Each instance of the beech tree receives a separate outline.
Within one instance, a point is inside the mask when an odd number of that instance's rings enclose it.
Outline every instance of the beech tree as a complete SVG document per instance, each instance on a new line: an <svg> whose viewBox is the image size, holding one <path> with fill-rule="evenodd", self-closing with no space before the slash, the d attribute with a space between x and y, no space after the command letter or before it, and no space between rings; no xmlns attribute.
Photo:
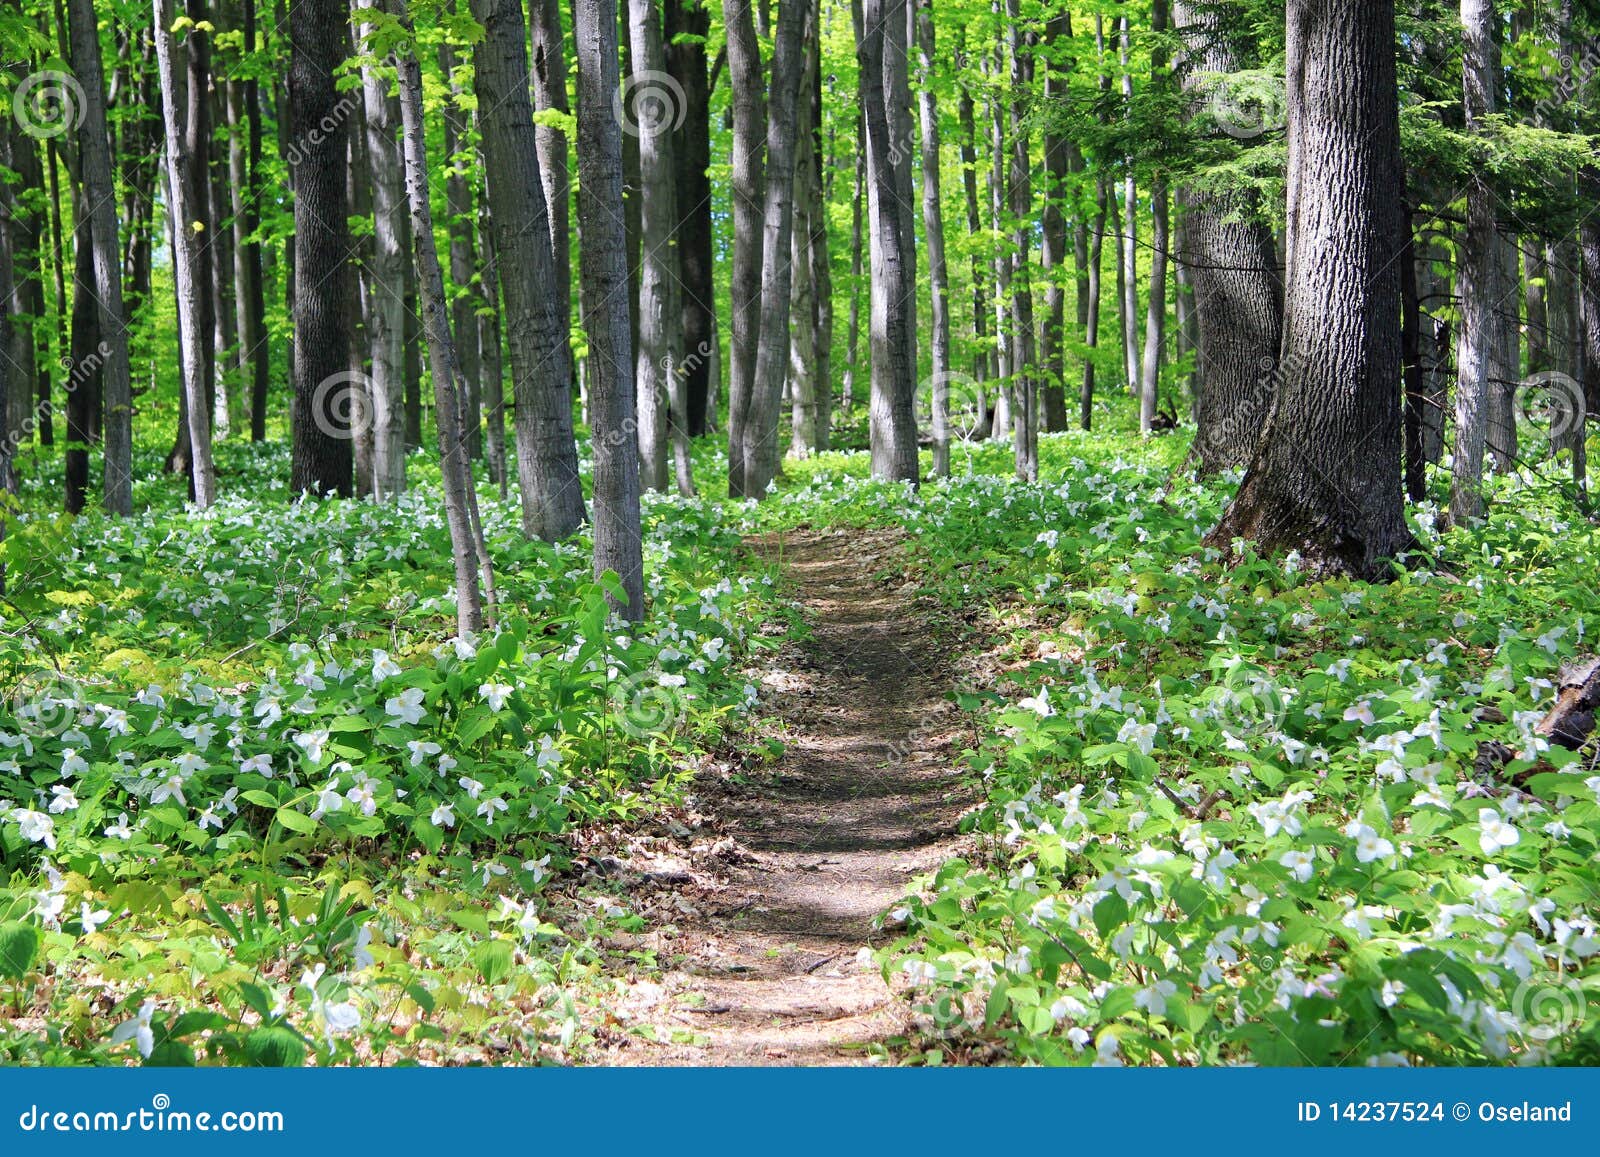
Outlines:
<svg viewBox="0 0 1600 1157"><path fill-rule="evenodd" d="M580 253L580 288L590 345L590 417L594 454L594 570L597 577L612 571L620 581L620 593L607 594L613 608L630 621L645 617L638 457L635 436L635 389L627 290L628 278L622 180L622 131L611 101L619 86L616 0L575 0L574 34L578 69L577 147L579 174L579 223L584 240Z"/></svg>

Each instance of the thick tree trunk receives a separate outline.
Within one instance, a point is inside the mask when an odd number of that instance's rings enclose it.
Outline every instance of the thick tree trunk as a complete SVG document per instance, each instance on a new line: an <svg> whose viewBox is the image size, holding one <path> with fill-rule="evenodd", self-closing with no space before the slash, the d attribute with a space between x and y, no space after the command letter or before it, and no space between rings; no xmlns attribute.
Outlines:
<svg viewBox="0 0 1600 1157"><path fill-rule="evenodd" d="M362 67L366 153L370 174L374 228L367 317L367 343L370 353L372 496L380 502L405 490L404 399L404 343L405 333L404 266L408 257L402 246L400 223L408 210L403 175L403 153L391 115L396 110L389 97L387 79L372 63ZM363 0L362 12L378 7L374 0ZM371 33L372 25L363 23L363 36Z"/></svg>
<svg viewBox="0 0 1600 1157"><path fill-rule="evenodd" d="M1013 227L1011 262L1012 409L1014 461L1017 478L1027 481L1037 479L1038 392L1031 264L1031 242L1036 216L1033 204L1029 134L1024 99L1033 86L1032 56L1026 51L1030 37L1022 31L1020 0L1007 0L1007 41L1010 76L1010 168L1008 186L1011 197L1011 220Z"/></svg>
<svg viewBox="0 0 1600 1157"><path fill-rule="evenodd" d="M370 337L374 326L372 284L375 240L371 233L364 229L352 234L352 250L345 264L348 299L355 303L350 349L349 382L355 411L351 421L355 496L364 498L371 497L374 487L373 409L372 381L367 372ZM372 199L360 91L351 94L359 106L352 111L354 122L347 138L346 194L350 218L366 222L372 220ZM354 56L358 47L353 34L347 50Z"/></svg>
<svg viewBox="0 0 1600 1157"><path fill-rule="evenodd" d="M797 124L793 222L790 251L793 273L791 312L794 321L789 334L789 360L787 390L791 403L790 457L807 458L818 450L821 401L829 389L825 378L819 380L820 324L820 298L823 291L816 281L817 267L812 250L820 219L827 210L817 157L818 146L816 84L820 64L818 38L807 37L796 111ZM815 20L816 4L809 4Z"/></svg>
<svg viewBox="0 0 1600 1157"><path fill-rule="evenodd" d="M93 291L98 304L99 370L97 378L103 392L104 422L103 504L108 514L127 515L132 513L132 403L127 331L122 299L121 262L115 208L116 202L97 24L91 0L68 0L70 54L74 73L84 92L83 122L78 135L84 194L89 211ZM204 504L210 503L214 490L207 490Z"/></svg>
<svg viewBox="0 0 1600 1157"><path fill-rule="evenodd" d="M779 0L769 81L765 192L763 218L760 320L750 403L740 441L743 469L742 494L761 498L776 477L780 459L779 422L783 387L787 372L791 310L792 268L789 260L792 236L798 94L802 76L803 52L811 0Z"/></svg>
<svg viewBox="0 0 1600 1157"><path fill-rule="evenodd" d="M1493 246L1497 261L1493 329L1495 344L1490 366L1489 407L1486 441L1496 473L1507 473L1514 469L1518 453L1518 433L1516 421L1516 394L1520 381L1521 280L1520 253L1514 239L1503 233L1496 233Z"/></svg>
<svg viewBox="0 0 1600 1157"><path fill-rule="evenodd" d="M294 278L294 381L292 490L320 496L329 492L348 497L352 491L352 411L358 403L349 378L352 309L344 266L349 246L347 194L345 179L347 121L358 103L355 94L340 94L335 87L335 71L341 64L346 50L345 12L337 5L294 3L290 8L290 168L295 197Z"/></svg>
<svg viewBox="0 0 1600 1157"><path fill-rule="evenodd" d="M465 640L483 630L484 615L483 598L479 583L480 566L489 590L493 590L492 573L482 538L468 449L459 411L463 385L450 329L449 309L436 248L430 203L420 64L413 54L396 59L400 79L405 179L422 308L423 328L428 346L435 401L435 419L446 513L454 563L458 635Z"/></svg>
<svg viewBox="0 0 1600 1157"><path fill-rule="evenodd" d="M988 332L988 296L982 257L975 245L969 260L972 306L971 331L975 350L972 373L976 383L986 383L994 377L994 353ZM978 194L977 165L977 136L974 102L967 87L963 83L958 109L962 132L961 152L963 185L968 236L975 238L981 235L982 223ZM979 413L976 419L981 423L985 414ZM974 402L982 403L981 397Z"/></svg>
<svg viewBox="0 0 1600 1157"><path fill-rule="evenodd" d="M1131 157L1124 157L1126 171L1122 184L1123 216L1119 271L1119 286L1124 358L1125 386L1129 393L1138 396L1142 360L1139 342L1138 247L1138 209L1137 188ZM1131 105L1134 89L1130 62L1131 48L1131 32L1128 17L1122 16L1119 23L1119 57L1122 73L1121 85L1124 101Z"/></svg>
<svg viewBox="0 0 1600 1157"><path fill-rule="evenodd" d="M579 220L582 233L580 288L590 347L590 418L594 455L594 573L614 572L620 582L621 597L610 596L611 606L627 619L639 622L645 613L637 451L634 436L634 371L629 329L622 171L622 133L611 104L619 86L616 0L574 0L574 32L578 70L577 148L579 175Z"/></svg>
<svg viewBox="0 0 1600 1157"><path fill-rule="evenodd" d="M729 493L734 498L746 498L745 432L753 402L763 292L764 200L764 80L751 5L743 0L725 0L723 9L732 99L732 151L731 166L733 234L730 269L729 386Z"/></svg>
<svg viewBox="0 0 1600 1157"><path fill-rule="evenodd" d="M872 351L870 429L872 471L875 476L917 483L920 479L914 407L917 383L914 337L916 322L915 246L906 229L907 217L901 210L901 187L909 178L910 150L895 132L910 101L907 67L907 0L866 0L858 58L862 76L872 266L870 323Z"/></svg>
<svg viewBox="0 0 1600 1157"><path fill-rule="evenodd" d="M572 373L566 283L559 280L528 85L527 39L520 0L473 0L473 14L486 31L474 50L475 77L484 159L513 383L514 422L524 533L551 541L568 537L583 520L584 508L573 428L571 392ZM555 53L542 61L554 76ZM611 117L611 100L606 97L605 116Z"/></svg>
<svg viewBox="0 0 1600 1157"><path fill-rule="evenodd" d="M950 427L951 334L940 180L940 141L937 100L934 90L935 34L932 0L917 0L917 32L919 64L922 176L922 204L929 273L932 329L931 337L933 468L934 477L949 478L951 466Z"/></svg>
<svg viewBox="0 0 1600 1157"><path fill-rule="evenodd" d="M1288 268L1281 380L1264 438L1236 496L1207 542L1225 551L1240 537L1264 553L1297 550L1308 573L1382 580L1391 576L1393 558L1409 545L1401 492L1399 244L1401 206L1392 189L1400 165L1393 1L1375 0L1354 7L1326 0L1289 0L1287 29L1288 123Z"/></svg>
<svg viewBox="0 0 1600 1157"><path fill-rule="evenodd" d="M1165 348L1167 301L1168 257L1170 250L1170 214L1169 191L1166 178L1158 174L1151 183L1152 223L1150 277L1139 388L1141 432L1147 436L1154 431L1159 399L1160 369ZM1169 0L1152 0L1151 32L1156 38L1151 50L1151 86L1154 91L1164 89L1167 83L1166 51L1159 38L1166 33L1169 21Z"/></svg>
<svg viewBox="0 0 1600 1157"><path fill-rule="evenodd" d="M1282 336L1283 284L1278 272L1275 242L1257 197L1251 192L1220 193L1187 188L1178 195L1185 223L1180 258L1194 283L1200 359L1206 370L1196 409L1195 453L1202 476L1248 464L1255 451L1281 375L1276 371ZM1184 87L1198 99L1200 73L1231 74L1242 66L1239 48L1213 9L1182 0L1175 6L1175 19L1189 49Z"/></svg>
<svg viewBox="0 0 1600 1157"><path fill-rule="evenodd" d="M1449 517L1458 526L1480 518L1483 512L1481 486L1498 336L1495 317L1501 268L1496 240L1494 194L1482 180L1475 180L1467 191L1467 220L1458 251L1457 264L1462 321L1459 346L1451 495ZM1499 56L1495 38L1494 0L1461 0L1461 18L1466 38L1463 62L1466 127L1469 132L1482 131L1484 119L1495 112Z"/></svg>
<svg viewBox="0 0 1600 1157"><path fill-rule="evenodd" d="M506 457L504 379L504 365L498 280L498 256L495 248L491 212L486 194L479 197L479 228L482 290L485 305L477 320L483 391L482 397L485 420L486 455L491 477L495 483L501 500L506 501L509 491Z"/></svg>
<svg viewBox="0 0 1600 1157"><path fill-rule="evenodd" d="M208 411L213 381L207 373L205 351L212 337L200 299L208 298L212 288L205 276L207 267L201 256L203 221L194 215L199 210L194 185L196 168L185 151L174 83L173 48L170 31L172 16L169 0L156 0L155 17L156 50L160 74L166 131L168 204L172 219L175 254L174 271L182 349L182 385L185 402L193 500L203 509L215 502L215 477L211 457ZM209 176L202 167L199 171L209 189ZM196 105L190 100L191 116Z"/></svg>
<svg viewBox="0 0 1600 1157"><path fill-rule="evenodd" d="M1005 124L998 95L991 95L989 102L991 163L988 174L991 227L994 239L990 246L994 292L993 308L994 326L994 357L996 392L991 425L991 436L999 441L1012 433L1011 399L1012 353L1010 329L1011 264L1005 244L1007 211L1006 184L1007 180ZM998 76L1002 70L998 48L993 73Z"/></svg>
<svg viewBox="0 0 1600 1157"><path fill-rule="evenodd" d="M856 161L851 205L852 211L850 289L846 334L846 360L841 383L841 403L846 413L852 410L855 400L855 373L859 364L861 321L861 290L864 246L863 223L866 193L866 164L864 120L858 119Z"/></svg>
<svg viewBox="0 0 1600 1157"><path fill-rule="evenodd" d="M673 139L677 217L676 245L681 293L683 363L679 372L685 396L685 410L673 417L684 422L691 438L708 433L708 402L713 391L710 376L716 300L714 282L712 191L708 170L710 163L710 99L705 40L710 30L710 16L706 0L663 0L666 67L683 92L682 122Z"/></svg>
<svg viewBox="0 0 1600 1157"><path fill-rule="evenodd" d="M210 85L211 81L212 31L209 0L184 0L185 13L190 23L185 34L184 50L187 78L183 90L187 104L182 121L182 155L187 171L192 216L187 219L199 226L200 242L196 247L196 303L200 333L198 356L206 388L206 413L208 422L212 421L218 378L218 351L216 340L217 301L214 292L214 265L217 259L211 243L218 218L212 200L211 166L213 143ZM192 422L188 434L192 448Z"/></svg>
<svg viewBox="0 0 1600 1157"><path fill-rule="evenodd" d="M242 338L249 354L251 369L250 411L251 441L265 441L270 382L270 352L266 334L263 259L259 242L247 239L240 250L243 270L250 275L240 288L244 304ZM242 226L248 238L259 228L259 198L261 194L262 132L259 81L251 74L243 83L247 141L247 167ZM243 0L243 24L244 50L247 56L256 52L256 0Z"/></svg>

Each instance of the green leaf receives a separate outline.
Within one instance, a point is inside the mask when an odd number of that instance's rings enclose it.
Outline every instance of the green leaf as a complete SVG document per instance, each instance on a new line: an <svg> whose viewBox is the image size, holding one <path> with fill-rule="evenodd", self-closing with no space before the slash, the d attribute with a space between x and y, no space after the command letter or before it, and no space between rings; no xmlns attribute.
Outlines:
<svg viewBox="0 0 1600 1157"><path fill-rule="evenodd" d="M510 941L496 939L480 943L472 953L473 959L484 981L491 986L498 984L510 975L513 967L514 947Z"/></svg>
<svg viewBox="0 0 1600 1157"><path fill-rule="evenodd" d="M0 923L0 976L19 982L32 967L40 945L39 930L30 924L19 922Z"/></svg>
<svg viewBox="0 0 1600 1157"><path fill-rule="evenodd" d="M308 816L286 807L282 807L275 813L277 821L284 827L290 830L304 834L309 834L315 832L318 824Z"/></svg>
<svg viewBox="0 0 1600 1157"><path fill-rule="evenodd" d="M306 1054L306 1048L300 1039L290 1030L281 1026L267 1026L252 1030L245 1038L244 1049L246 1057L252 1065L263 1067L298 1067L302 1065Z"/></svg>

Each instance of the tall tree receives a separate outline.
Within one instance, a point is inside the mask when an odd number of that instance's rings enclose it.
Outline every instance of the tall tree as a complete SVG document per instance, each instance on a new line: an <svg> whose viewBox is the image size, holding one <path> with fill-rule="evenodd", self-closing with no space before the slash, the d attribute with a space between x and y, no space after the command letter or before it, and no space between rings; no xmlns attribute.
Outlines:
<svg viewBox="0 0 1600 1157"><path fill-rule="evenodd" d="M729 347L729 493L734 498L746 497L745 432L756 386L756 353L760 335L763 279L764 161L764 80L751 3L746 0L722 0L731 95L732 132L731 179L733 231L729 278L730 308Z"/></svg>
<svg viewBox="0 0 1600 1157"><path fill-rule="evenodd" d="M574 32L578 70L577 146L579 174L579 220L583 235L580 270L584 317L589 335L591 364L590 419L594 450L594 570L597 576L609 570L621 580L621 596L609 600L622 617L636 621L645 616L638 460L634 436L634 373L628 312L626 242L623 212L621 128L613 112L612 98L619 88L616 0L575 0Z"/></svg>
<svg viewBox="0 0 1600 1157"><path fill-rule="evenodd" d="M338 93L335 76L347 53L346 13L341 5L296 3L289 7L290 68L289 92L291 140L290 172L294 193L294 323L291 487L295 492L352 494L352 417L360 411L349 368L352 313L344 267L349 246L346 176L347 122L357 103L353 95Z"/></svg>
<svg viewBox="0 0 1600 1157"><path fill-rule="evenodd" d="M105 87L98 30L92 0L68 0L68 13L71 65L83 93L83 121L78 133L80 162L92 249L93 291L98 311L98 331L103 353L98 364L104 409L104 452L103 503L108 514L125 515L132 513L132 403L127 331L122 298L121 267L110 137L107 126Z"/></svg>
<svg viewBox="0 0 1600 1157"><path fill-rule="evenodd" d="M896 134L901 109L909 109L907 0L866 0L857 57L862 72L871 250L871 394L869 427L873 475L894 480L921 481L914 409L917 381L914 333L916 321L915 242L907 233L907 217L901 210L901 186L909 177L911 151Z"/></svg>
<svg viewBox="0 0 1600 1157"><path fill-rule="evenodd" d="M1467 191L1467 219L1458 251L1457 270L1462 313L1450 508L1450 520L1460 525L1482 515L1482 474L1492 386L1492 366L1499 337L1496 327L1500 257L1497 249L1494 195L1481 176L1474 179ZM1464 32L1463 75L1466 129L1478 133L1495 110L1499 55L1494 29L1495 15L1493 0L1461 0L1461 19Z"/></svg>
<svg viewBox="0 0 1600 1157"><path fill-rule="evenodd" d="M447 40L439 46L439 67L449 84L449 97L444 103L444 148L446 168L445 184L451 294L452 327L464 390L461 414L463 434L470 455L475 459L482 456L480 380L480 357L476 319L479 295L473 290L477 260L475 237L477 222L469 174L476 156L468 140L469 115L463 103L464 93L458 74L454 47Z"/></svg>
<svg viewBox="0 0 1600 1157"><path fill-rule="evenodd" d="M405 489L404 403L405 267L408 257L403 247L401 225L407 211L402 148L393 115L400 111L390 99L388 79L369 47L362 69L365 151L370 171L373 223L373 246L368 262L370 279L366 337L370 356L370 419L372 439L372 497L382 502ZM363 0L358 10L364 16L378 7L376 0ZM366 21L362 35L371 38L374 26Z"/></svg>
<svg viewBox="0 0 1600 1157"><path fill-rule="evenodd" d="M682 122L674 137L675 194L684 362L680 372L686 397L684 421L690 436L708 433L707 408L712 391L710 351L717 340L714 329L716 295L714 284L712 189L709 175L711 116L706 40L710 32L709 0L663 0L666 68L683 94Z"/></svg>
<svg viewBox="0 0 1600 1157"><path fill-rule="evenodd" d="M1194 450L1202 475L1244 465L1250 461L1269 409L1282 333L1282 288L1273 236L1257 194L1252 189L1220 190L1210 187L1184 187L1178 196L1184 217L1183 241L1178 256L1194 285L1199 357L1207 372L1197 402ZM1173 14L1186 47L1183 84L1194 105L1202 104L1206 75L1219 76L1238 72L1243 63L1239 33L1212 5L1179 0Z"/></svg>
<svg viewBox="0 0 1600 1157"><path fill-rule="evenodd" d="M407 53L397 59L401 98L405 181L423 316L435 402L435 420L447 522L454 560L458 634L465 639L482 630L484 619L483 595L479 583L479 569L492 592L492 572L483 542L467 442L459 408L465 390L452 336L442 273L434 240L423 116L421 69L415 54Z"/></svg>
<svg viewBox="0 0 1600 1157"><path fill-rule="evenodd" d="M1347 5L1340 0L1289 0L1287 27L1287 93L1289 165L1285 326L1280 364L1285 367L1264 436L1239 490L1208 541L1225 549L1235 538L1249 539L1263 553L1298 550L1308 572L1381 580L1390 577L1392 561L1410 542L1403 514L1398 384L1400 379L1399 204L1390 184L1400 165L1393 0Z"/></svg>
<svg viewBox="0 0 1600 1157"><path fill-rule="evenodd" d="M1158 403L1160 368L1165 347L1165 330L1167 307L1168 258L1170 241L1169 192L1166 177L1158 170L1151 180L1151 254L1145 330L1139 392L1141 431L1148 435L1154 428ZM1166 84L1167 53L1162 38L1168 29L1169 0L1152 0L1151 90L1158 90Z"/></svg>
<svg viewBox="0 0 1600 1157"><path fill-rule="evenodd" d="M934 88L935 34L932 0L917 0L916 8L920 101L923 218L928 260L932 327L931 335L933 472L936 477L950 476L950 418L951 334L940 180L940 139L937 98Z"/></svg>
<svg viewBox="0 0 1600 1157"><path fill-rule="evenodd" d="M559 283L538 144L527 82L529 76L527 38L520 0L474 0L472 12L485 33L473 52L483 153L513 384L514 428L524 533L553 541L569 536L583 521L584 509L573 426L571 349L564 282ZM611 100L607 96L605 114L611 116Z"/></svg>

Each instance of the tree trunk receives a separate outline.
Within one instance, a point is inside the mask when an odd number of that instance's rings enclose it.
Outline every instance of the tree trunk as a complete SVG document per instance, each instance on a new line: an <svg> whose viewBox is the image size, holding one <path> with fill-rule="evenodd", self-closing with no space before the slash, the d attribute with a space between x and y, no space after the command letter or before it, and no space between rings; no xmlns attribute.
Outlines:
<svg viewBox="0 0 1600 1157"><path fill-rule="evenodd" d="M989 101L991 161L988 176L992 239L990 245L994 287L994 360L996 383L996 394L991 426L991 437L1002 440L1012 432L1011 400L1012 352L1010 329L1011 263L1006 249L1007 185L1005 124L998 94L991 94ZM998 45L993 68L997 77L1002 70Z"/></svg>
<svg viewBox="0 0 1600 1157"><path fill-rule="evenodd" d="M579 220L582 233L580 291L590 347L590 417L594 457L594 574L614 573L620 582L620 596L608 595L614 609L631 622L645 616L637 449L634 437L634 363L629 345L628 282L623 196L621 127L613 114L612 97L619 89L616 0L574 0L574 31L578 69L577 147L579 175Z"/></svg>
<svg viewBox="0 0 1600 1157"><path fill-rule="evenodd" d="M1138 326L1139 312L1137 244L1137 190L1132 157L1124 157L1123 212L1119 283L1124 356L1125 386L1129 393L1137 396L1140 387L1141 361ZM1124 101L1131 106L1134 89L1130 62L1131 40L1129 20L1124 15L1120 18L1119 39L1119 58L1122 71L1121 85Z"/></svg>
<svg viewBox="0 0 1600 1157"><path fill-rule="evenodd" d="M935 32L932 0L917 0L917 34L919 55L922 170L922 205L928 262L932 325L931 356L933 471L934 477L949 478L951 466L950 419L951 336L940 180L940 140L936 94L934 88Z"/></svg>
<svg viewBox="0 0 1600 1157"><path fill-rule="evenodd" d="M203 510L215 501L215 477L211 459L210 428L207 411L214 380L206 374L205 350L212 337L200 299L209 298L212 287L205 276L207 267L201 257L204 220L196 217L198 199L194 186L197 169L186 152L175 90L170 0L155 0L155 36L166 132L168 205L172 220L175 253L174 272L178 306L178 322L182 343L182 387L185 400L193 500ZM209 174L201 167L197 170L209 189ZM191 98L189 113L194 116L195 103Z"/></svg>
<svg viewBox="0 0 1600 1157"><path fill-rule="evenodd" d="M186 32L184 46L187 78L184 90L187 106L182 122L182 156L186 169L192 215L186 219L198 225L200 234L196 248L196 306L200 331L198 357L205 385L207 423L212 422L218 378L216 331L218 303L214 293L214 265L217 259L212 246L218 217L212 202L211 166L213 143L210 87L212 46L211 14L208 0L185 0L185 14L191 23ZM193 426L191 422L188 435L193 457Z"/></svg>
<svg viewBox="0 0 1600 1157"><path fill-rule="evenodd" d="M361 68L366 154L369 167L374 227L367 318L367 344L370 351L370 418L372 453L372 497L381 502L405 490L404 397L404 344L405 332L404 267L407 260L399 225L408 210L403 175L403 152L397 137L387 78L371 63ZM359 10L364 14L377 7L375 0L363 0ZM361 35L370 36L374 26L363 21Z"/></svg>
<svg viewBox="0 0 1600 1157"><path fill-rule="evenodd" d="M405 177L422 309L435 401L435 420L448 529L450 533L455 575L458 637L466 639L482 631L484 606L479 583L479 567L492 592L492 574L482 539L465 432L460 423L461 372L450 330L449 309L434 239L423 116L421 68L415 54L396 59L400 79Z"/></svg>
<svg viewBox="0 0 1600 1157"><path fill-rule="evenodd" d="M787 373L791 311L792 269L789 261L792 236L798 99L811 0L779 0L770 73L762 250L760 321L750 403L740 441L743 470L741 491L745 496L763 497L777 474L780 459L779 422L783 386Z"/></svg>
<svg viewBox="0 0 1600 1157"><path fill-rule="evenodd" d="M677 224L672 133L682 104L679 95L661 81L666 74L660 19L654 0L626 0L633 73L628 82L624 129L636 139L639 156L639 221L641 252L635 373L641 488L665 492L668 485L669 384L678 377L682 366L680 296L674 236Z"/></svg>
<svg viewBox="0 0 1600 1157"><path fill-rule="evenodd" d="M485 168L513 382L514 425L524 533L551 541L567 538L583 520L584 508L573 427L571 391L572 373L566 284L559 279L527 79L529 70L521 0L473 0L474 17L486 30L473 55ZM553 77L556 53L543 58ZM611 117L611 100L606 98L605 113Z"/></svg>
<svg viewBox="0 0 1600 1157"><path fill-rule="evenodd" d="M1467 190L1467 218L1457 257L1461 317L1450 511L1450 522L1460 525L1479 519L1483 512L1481 486L1497 340L1495 313L1500 262L1496 242L1494 194L1482 180L1474 180ZM1499 58L1494 32L1495 15L1493 0L1461 0L1461 18L1466 36L1463 64L1466 130L1481 133L1484 119L1494 114Z"/></svg>
<svg viewBox="0 0 1600 1157"><path fill-rule="evenodd" d="M683 94L682 121L673 140L677 218L676 246L681 286L682 344L683 363L679 374L685 396L685 409L673 418L686 424L688 436L695 437L709 433L707 410L711 391L710 375L716 301L714 281L712 190L708 171L710 163L710 99L705 40L710 31L710 14L705 0L663 0L666 67Z"/></svg>
<svg viewBox="0 0 1600 1157"><path fill-rule="evenodd" d="M1392 561L1410 542L1403 514L1398 383L1400 379L1399 205L1391 183L1400 166L1393 1L1377 0L1351 7L1326 0L1289 0L1287 27L1288 191L1288 269L1281 379L1263 440L1232 503L1207 542L1226 551L1236 538L1251 540L1262 554L1295 549L1310 575L1342 574L1376 582L1392 576Z"/></svg>
<svg viewBox="0 0 1600 1157"><path fill-rule="evenodd" d="M348 498L352 491L352 414L358 402L350 380L351 308L344 268L349 245L345 175L347 120L356 107L355 94L340 94L335 87L335 70L341 66L346 51L346 13L340 5L298 3L290 5L290 167L295 209L294 264L294 381L292 490L320 496L331 492Z"/></svg>
<svg viewBox="0 0 1600 1157"><path fill-rule="evenodd" d="M761 325L764 231L764 80L751 5L743 0L725 0L723 9L732 99L732 138L731 179L733 233L730 269L729 394L728 442L729 448L729 496L746 498L745 433L756 387L756 357Z"/></svg>
<svg viewBox="0 0 1600 1157"><path fill-rule="evenodd" d="M496 484L501 502L508 498L509 490L506 456L504 382L504 365L498 280L498 256L495 249L491 210L486 193L478 198L481 277L484 307L477 320L483 391L482 396L486 428L486 455L491 477Z"/></svg>
<svg viewBox="0 0 1600 1157"><path fill-rule="evenodd" d="M1185 189L1178 196L1184 218L1183 246L1179 256L1194 284L1200 359L1206 371L1196 410L1197 431L1194 446L1201 476L1249 464L1271 407L1282 334L1283 284L1278 272L1275 243L1258 197L1251 191L1225 192ZM1175 6L1175 19L1189 46L1184 88L1198 102L1202 89L1198 74L1229 74L1242 68L1240 47L1213 9L1182 0Z"/></svg>
<svg viewBox="0 0 1600 1157"><path fill-rule="evenodd" d="M969 264L972 304L972 338L975 350L972 373L976 383L985 383L994 377L994 350L988 334L988 297L982 258L978 248L973 246ZM963 182L968 236L974 238L981 236L982 224L978 196L975 106L968 87L963 83L958 109L962 132L961 153ZM980 424L986 415L980 413L975 416ZM982 403L981 396L973 402Z"/></svg>
<svg viewBox="0 0 1600 1157"><path fill-rule="evenodd" d="M1011 261L1012 420L1015 471L1021 481L1037 479L1038 388L1031 269L1031 240L1035 217L1032 190L1030 144L1024 100L1033 82L1032 58L1025 49L1031 40L1021 28L1020 0L1007 0L1007 36L1010 76L1010 166L1009 185L1013 229Z"/></svg>
<svg viewBox="0 0 1600 1157"><path fill-rule="evenodd" d="M914 408L917 385L914 334L916 323L915 238L906 235L907 218L901 210L901 187L909 177L910 151L895 133L901 109L909 106L909 80L907 72L907 0L866 0L858 58L863 80L872 271L870 324L872 349L870 431L872 472L876 476L898 481L921 481Z"/></svg>
<svg viewBox="0 0 1600 1157"><path fill-rule="evenodd" d="M822 395L829 390L825 379L819 380L820 315L819 306L821 290L815 279L817 268L811 253L817 226L826 206L817 155L816 82L820 67L818 38L808 37L798 92L793 221L790 251L793 273L791 309L794 322L789 331L788 391L791 402L791 424L790 457L807 458L818 450L818 421ZM816 4L807 2L815 20Z"/></svg>
<svg viewBox="0 0 1600 1157"><path fill-rule="evenodd" d="M259 242L247 240L240 249L242 268L250 276L240 287L244 302L244 326L240 332L251 360L251 441L265 441L270 382L269 346L266 335L263 261ZM252 236L259 226L258 200L261 194L262 133L259 82L252 74L243 83L247 138L247 170L242 225L247 237ZM248 57L256 51L256 0L243 0L244 50Z"/></svg>
<svg viewBox="0 0 1600 1157"><path fill-rule="evenodd" d="M468 173L474 161L467 144L468 115L462 105L462 89L456 78L456 59L452 47L447 42L438 49L441 70L449 84L449 99L445 101L443 118L446 173L445 183L451 295L452 331L464 390L460 417L464 442L471 460L482 458L480 360L477 322L478 296L473 287L476 259L474 237L477 221Z"/></svg>
<svg viewBox="0 0 1600 1157"><path fill-rule="evenodd" d="M132 513L132 405L128 342L122 297L120 252L115 209L115 193L97 24L91 0L68 0L71 64L84 95L83 119L78 135L85 200L88 204L94 292L98 307L99 365L98 381L103 392L104 438L103 505L110 515L127 515Z"/></svg>
<svg viewBox="0 0 1600 1157"><path fill-rule="evenodd" d="M1046 302L1041 344L1042 382L1042 429L1059 432L1067 427L1065 395L1066 362L1065 273L1068 251L1068 223L1062 206L1068 197L1072 149L1066 137L1054 129L1046 129L1043 144L1043 214L1041 234L1041 265L1046 284ZM1063 7L1051 15L1045 26L1044 45L1056 53L1064 52L1072 37L1071 13ZM1045 60L1044 97L1047 104L1065 100L1070 70L1058 59Z"/></svg>

